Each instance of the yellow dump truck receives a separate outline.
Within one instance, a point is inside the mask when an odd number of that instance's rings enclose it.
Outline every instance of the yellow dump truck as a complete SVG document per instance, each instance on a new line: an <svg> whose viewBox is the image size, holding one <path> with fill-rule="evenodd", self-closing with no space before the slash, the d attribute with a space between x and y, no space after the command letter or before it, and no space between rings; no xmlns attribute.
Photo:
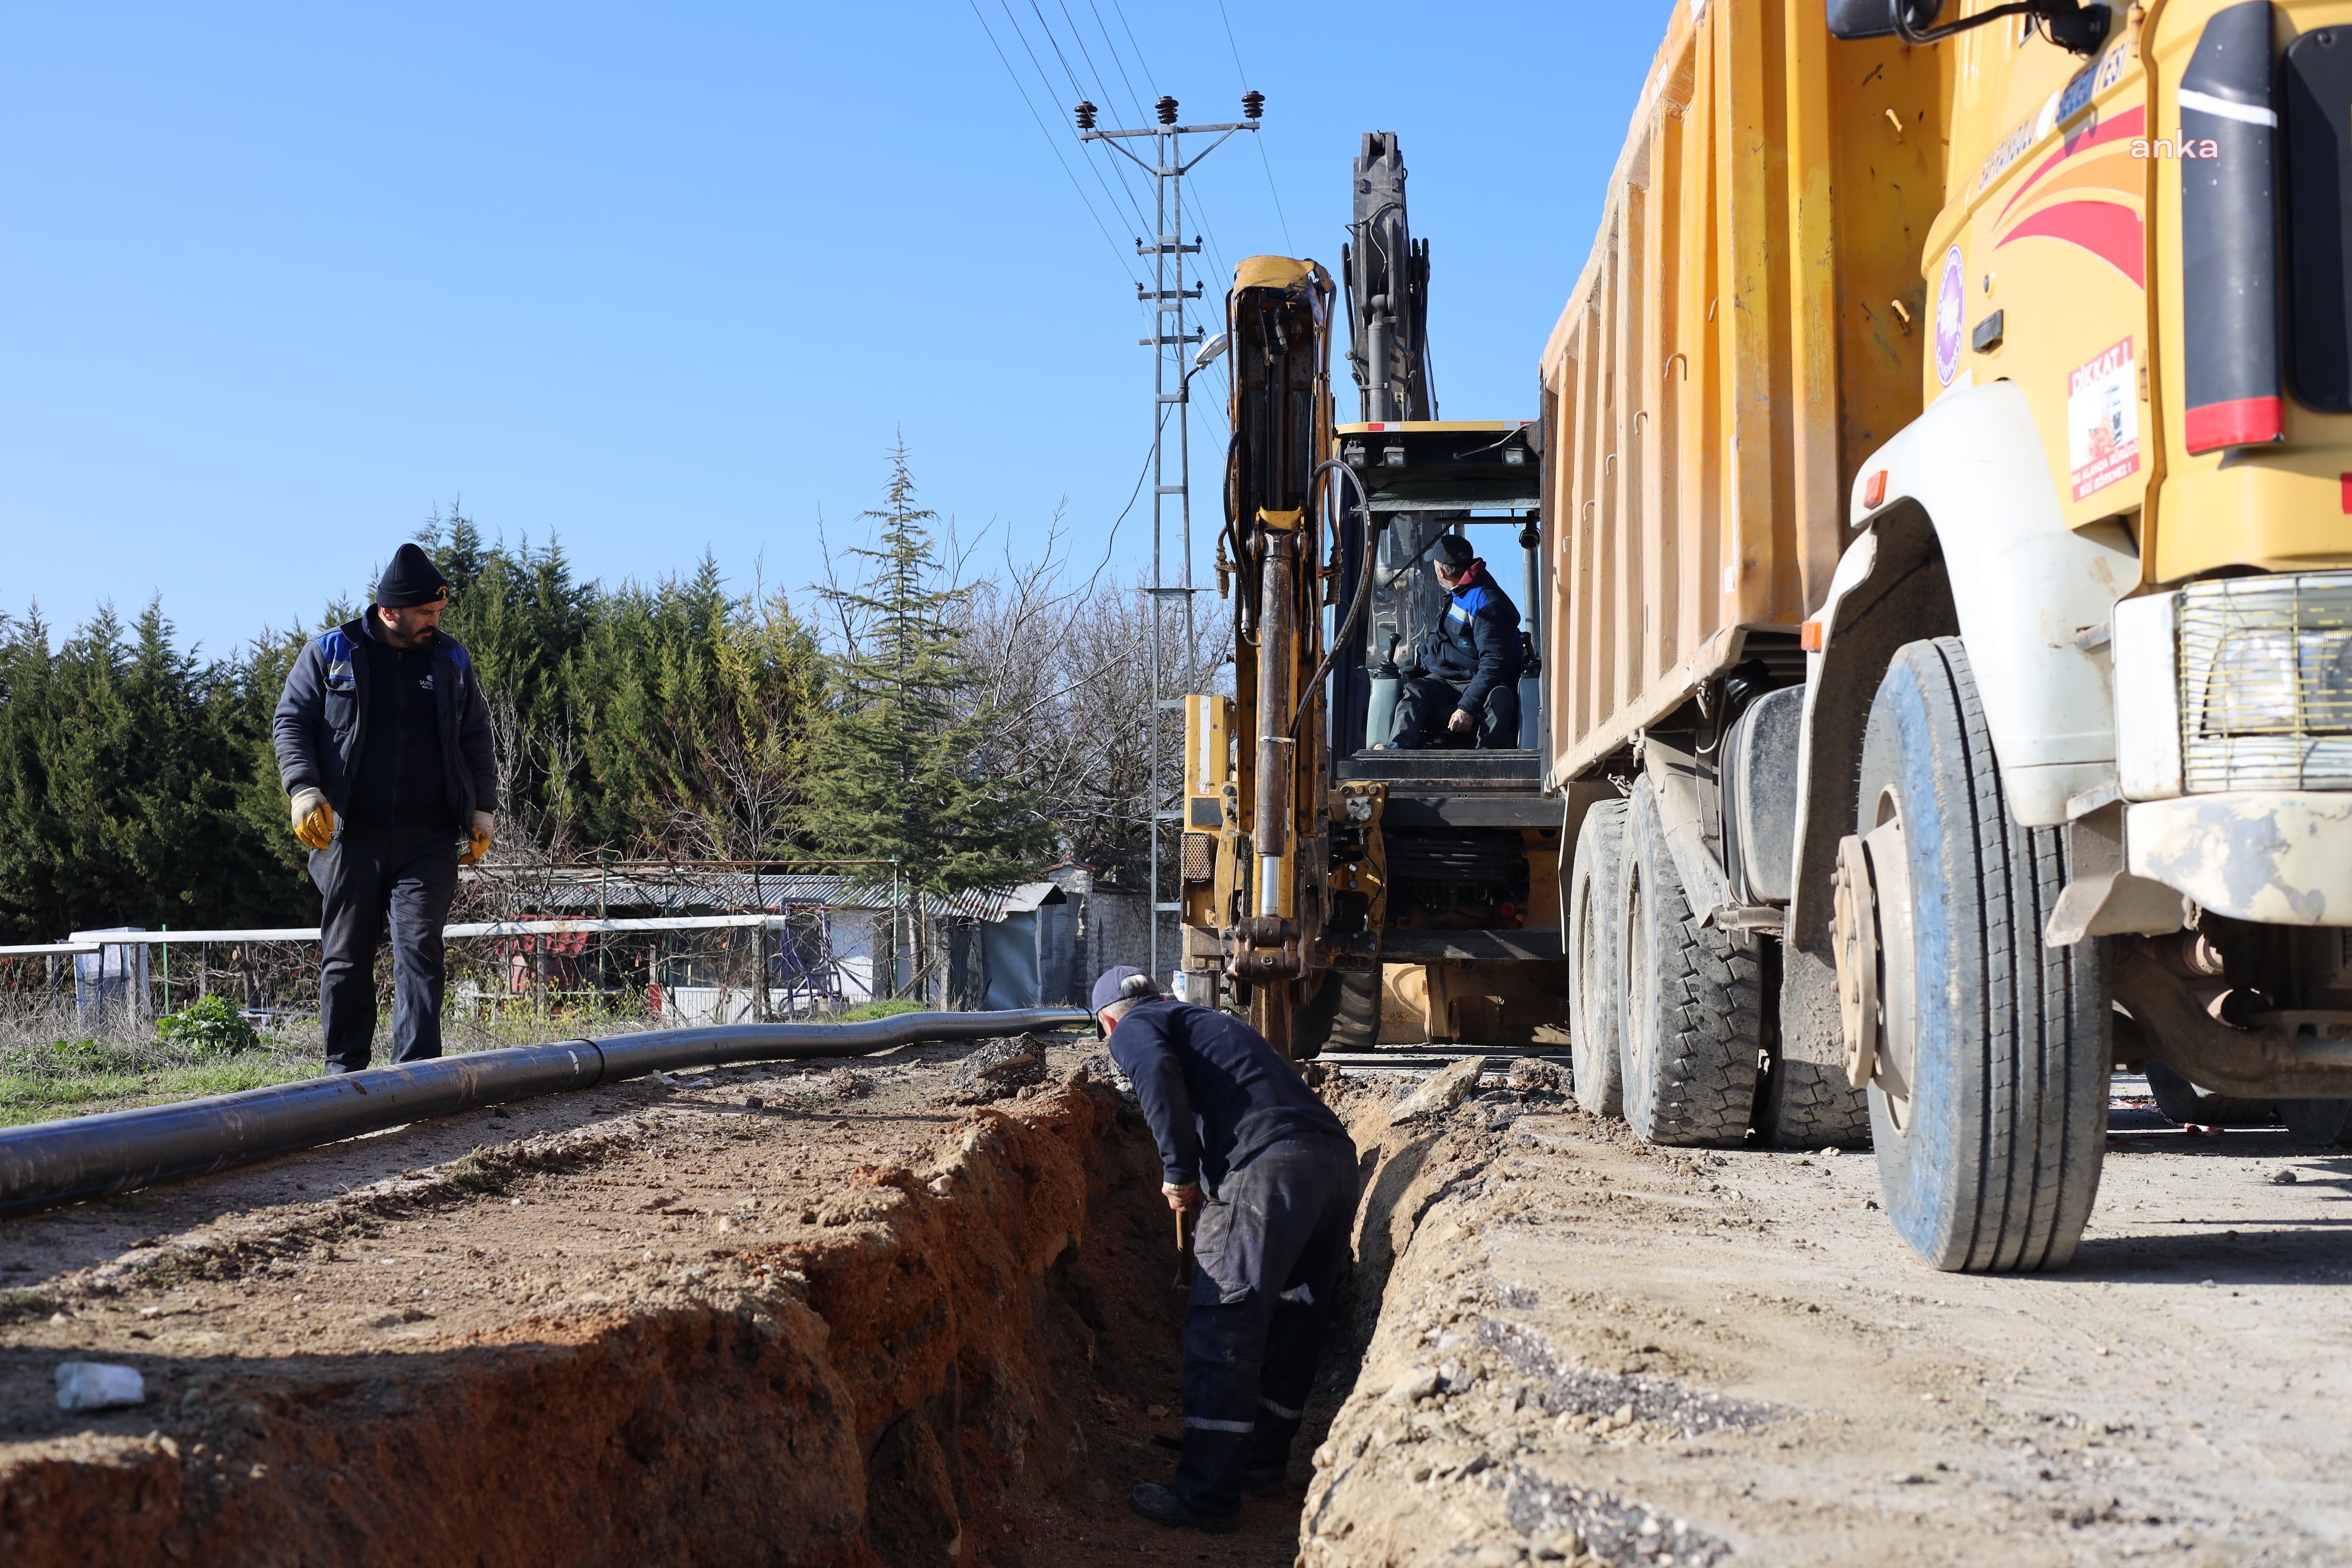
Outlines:
<svg viewBox="0 0 2352 1568"><path fill-rule="evenodd" d="M1683 0L1643 90L1591 256L1540 361L1549 791L1568 801L1563 916L1578 1095L1654 1142L1875 1143L1888 1216L1921 1258L1948 1269L2044 1268L2069 1259L2095 1200L2116 1067L2278 1107L2305 1137L2333 1141L2352 1107L2352 5L2298 0L2154 0L2116 9L2072 0Z"/></svg>

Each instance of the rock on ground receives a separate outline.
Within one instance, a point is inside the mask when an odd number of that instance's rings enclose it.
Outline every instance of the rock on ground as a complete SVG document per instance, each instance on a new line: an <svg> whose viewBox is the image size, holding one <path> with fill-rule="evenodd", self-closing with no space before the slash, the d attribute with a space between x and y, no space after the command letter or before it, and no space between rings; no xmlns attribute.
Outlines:
<svg viewBox="0 0 2352 1568"><path fill-rule="evenodd" d="M986 1042L971 1051L957 1068L950 1079L950 1099L958 1104L984 1104L1045 1081L1047 1068L1044 1048L1033 1035L1025 1035Z"/></svg>

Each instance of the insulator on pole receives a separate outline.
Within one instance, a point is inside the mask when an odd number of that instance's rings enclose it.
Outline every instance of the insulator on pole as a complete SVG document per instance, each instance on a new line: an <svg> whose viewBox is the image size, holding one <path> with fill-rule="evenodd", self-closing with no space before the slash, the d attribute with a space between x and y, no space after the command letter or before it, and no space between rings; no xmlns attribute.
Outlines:
<svg viewBox="0 0 2352 1568"><path fill-rule="evenodd" d="M1265 97L1261 92L1252 89L1245 92L1242 100L1244 119L1255 121L1261 118Z"/></svg>
<svg viewBox="0 0 2352 1568"><path fill-rule="evenodd" d="M1159 122L1164 125L1174 125L1178 117L1178 101L1171 96L1162 96L1156 102Z"/></svg>
<svg viewBox="0 0 2352 1568"><path fill-rule="evenodd" d="M1084 131L1096 129L1097 107L1090 102L1083 100L1076 106L1076 117L1077 128Z"/></svg>

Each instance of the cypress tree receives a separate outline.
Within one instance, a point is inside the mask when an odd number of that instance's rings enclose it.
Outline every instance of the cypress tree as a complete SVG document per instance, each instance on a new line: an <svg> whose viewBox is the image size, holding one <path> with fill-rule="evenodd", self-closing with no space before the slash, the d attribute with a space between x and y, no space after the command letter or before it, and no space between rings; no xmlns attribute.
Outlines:
<svg viewBox="0 0 2352 1568"><path fill-rule="evenodd" d="M849 552L867 568L856 586L827 585L817 592L849 633L832 661L830 710L813 741L805 827L816 841L839 857L897 861L898 875L915 888L940 894L1014 883L1034 869L1051 844L1050 829L1024 789L1002 779L977 776L971 761L987 734L989 716L971 701L972 681L953 614L967 591L940 584L943 572L930 528L938 514L919 505L904 444L894 450L884 507L860 515L877 527L876 544ZM888 881L892 870L884 866L862 868L861 881Z"/></svg>

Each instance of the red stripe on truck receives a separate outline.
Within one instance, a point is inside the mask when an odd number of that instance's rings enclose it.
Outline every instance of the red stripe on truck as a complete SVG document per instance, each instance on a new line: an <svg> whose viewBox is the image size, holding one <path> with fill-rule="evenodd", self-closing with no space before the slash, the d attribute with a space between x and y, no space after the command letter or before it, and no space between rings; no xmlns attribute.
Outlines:
<svg viewBox="0 0 2352 1568"><path fill-rule="evenodd" d="M2275 442L2283 439L2283 397L2263 396L2213 403L2188 409L2183 426L2187 448L2190 453L2202 453L2237 446Z"/></svg>

